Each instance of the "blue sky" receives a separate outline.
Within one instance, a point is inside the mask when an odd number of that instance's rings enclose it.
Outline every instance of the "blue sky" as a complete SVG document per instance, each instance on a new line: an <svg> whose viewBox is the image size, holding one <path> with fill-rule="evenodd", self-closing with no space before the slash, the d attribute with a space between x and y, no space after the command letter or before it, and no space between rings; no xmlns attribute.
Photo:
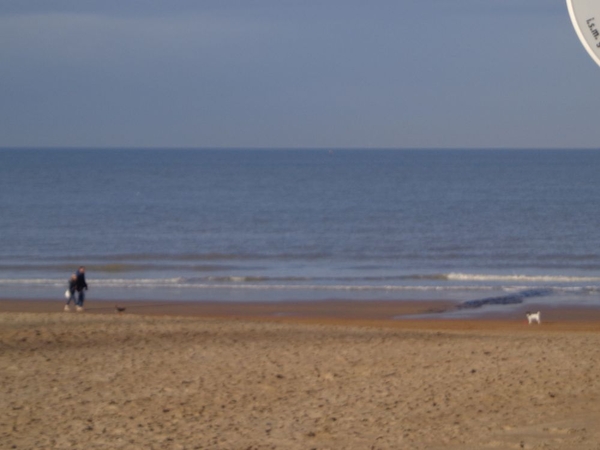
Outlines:
<svg viewBox="0 0 600 450"><path fill-rule="evenodd" d="M0 147L204 147L337 148L600 148L600 68L589 58L573 31L564 0L356 0L134 1L32 1L10 0L0 3Z"/></svg>

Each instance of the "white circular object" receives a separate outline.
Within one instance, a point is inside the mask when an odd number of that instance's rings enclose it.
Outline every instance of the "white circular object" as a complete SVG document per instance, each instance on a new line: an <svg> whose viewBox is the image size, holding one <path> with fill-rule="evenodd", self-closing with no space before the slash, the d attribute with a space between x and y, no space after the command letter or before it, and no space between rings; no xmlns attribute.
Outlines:
<svg viewBox="0 0 600 450"><path fill-rule="evenodd" d="M594 61L600 66L600 0L567 0L567 4L572 23L582 44Z"/></svg>

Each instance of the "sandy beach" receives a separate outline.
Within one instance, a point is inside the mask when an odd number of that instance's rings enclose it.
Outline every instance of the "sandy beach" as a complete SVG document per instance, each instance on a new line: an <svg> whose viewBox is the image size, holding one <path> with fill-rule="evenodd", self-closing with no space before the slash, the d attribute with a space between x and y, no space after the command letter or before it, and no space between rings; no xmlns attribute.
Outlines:
<svg viewBox="0 0 600 450"><path fill-rule="evenodd" d="M389 320L397 315L433 311L445 305L417 303L342 304L282 305L179 305L168 310L127 302L125 313L115 314L113 304L92 303L84 314L60 312L61 302L0 302L0 440L2 448L30 449L105 448L194 449L520 449L600 449L600 317L597 310L557 308L546 311L542 325L527 326L520 309L499 319L488 317L464 320L427 320Z"/></svg>

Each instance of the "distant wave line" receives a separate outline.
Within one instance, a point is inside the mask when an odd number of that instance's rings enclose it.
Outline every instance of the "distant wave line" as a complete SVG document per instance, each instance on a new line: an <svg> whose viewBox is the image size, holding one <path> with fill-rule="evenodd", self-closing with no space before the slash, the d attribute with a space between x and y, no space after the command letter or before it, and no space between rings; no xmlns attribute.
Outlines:
<svg viewBox="0 0 600 450"><path fill-rule="evenodd" d="M202 290L212 289L249 290L271 290L354 291L381 291L391 292L396 291L401 292L414 291L447 292L474 291L486 291L517 292L533 288L529 286L509 285L380 285L336 284L270 284L233 281L229 283L209 283L195 282L185 278L176 278L152 279L100 279L88 280L91 287L114 289L182 289L191 290L195 289ZM66 287L66 282L55 279L0 279L0 286L31 286L61 288ZM588 286L544 286L543 289L557 293L593 293L600 292L600 286L586 285Z"/></svg>
<svg viewBox="0 0 600 450"><path fill-rule="evenodd" d="M158 261L175 262L236 261L267 260L271 259L280 260L298 259L305 260L316 260L321 259L334 258L336 255L318 252L294 253L228 253L211 252L207 253L184 253L180 254L158 253L141 253L121 254L101 255L103 254L81 256L77 255L53 256L40 257L38 260L49 260L54 261L59 260L65 262L86 260L90 261L107 261L109 265L114 262L118 264L130 262L153 262Z"/></svg>
<svg viewBox="0 0 600 450"><path fill-rule="evenodd" d="M124 289L133 288L199 289L272 290L322 290L339 291L343 290L350 291L408 291L412 290L425 291L468 290L486 290L495 289L495 287L477 286L410 286L388 285L321 285L309 284L305 285L293 284L255 284L239 283L225 284L203 283L191 283L182 278L173 278L171 279L137 279L133 280L123 279L97 279L89 282L90 285L102 288L120 288ZM20 286L29 285L60 287L66 286L65 282L52 279L0 279L0 285L16 285Z"/></svg>
<svg viewBox="0 0 600 450"><path fill-rule="evenodd" d="M258 275L205 275L193 276L193 272L208 272L223 271L230 268L212 265L208 266L177 266L125 264L109 264L102 266L87 265L88 270L106 274L133 271L145 271L149 270L155 272L162 270L170 274L174 270L185 271L192 276L145 279L132 279L132 281L145 283L160 280L165 283L171 283L174 279L179 283L255 283L319 282L326 283L358 283L363 282L377 284L399 282L416 281L445 282L510 283L600 283L600 276L547 275L505 274L467 273L456 272L444 273L420 273L373 276L302 276L288 275L280 276ZM65 265L47 266L39 265L29 266L21 265L11 266L0 264L0 270L16 270L20 271L44 269L66 269ZM7 282L0 279L0 283Z"/></svg>
<svg viewBox="0 0 600 450"><path fill-rule="evenodd" d="M571 276L551 275L505 275L483 274L451 273L446 276L449 281L510 281L533 282L541 282L545 283L550 282L568 283L579 282L600 282L600 277Z"/></svg>

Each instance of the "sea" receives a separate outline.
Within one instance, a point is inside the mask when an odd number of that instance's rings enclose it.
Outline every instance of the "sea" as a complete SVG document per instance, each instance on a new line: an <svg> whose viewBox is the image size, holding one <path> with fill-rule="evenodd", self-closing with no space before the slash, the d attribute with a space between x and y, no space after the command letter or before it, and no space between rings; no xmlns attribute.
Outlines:
<svg viewBox="0 0 600 450"><path fill-rule="evenodd" d="M600 305L600 151L571 149L559 150L354 150L332 149L305 150L245 149L0 149L0 299L61 299L70 275L82 264L90 287L86 301L142 300L161 301L278 302L328 300L448 300L476 308L505 308L522 303Z"/></svg>

